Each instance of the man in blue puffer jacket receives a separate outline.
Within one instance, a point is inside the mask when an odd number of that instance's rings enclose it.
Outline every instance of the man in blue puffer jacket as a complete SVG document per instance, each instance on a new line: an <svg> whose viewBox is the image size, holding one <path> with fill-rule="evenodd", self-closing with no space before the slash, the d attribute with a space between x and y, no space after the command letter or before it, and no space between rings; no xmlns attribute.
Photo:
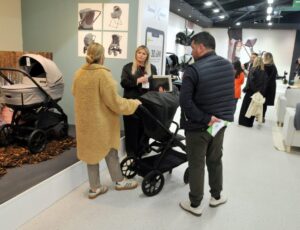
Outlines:
<svg viewBox="0 0 300 230"><path fill-rule="evenodd" d="M235 107L234 96L234 74L232 64L227 60L215 54L215 40L213 36L207 32L200 32L192 37L192 56L194 57L195 63L189 66L185 71L180 93L181 119L181 127L185 130L188 162L189 164L189 183L190 187L189 200L180 202L180 207L189 212L200 217L204 209L204 202L201 202L203 198L204 184L205 160L208 168L211 198L209 203L211 207L215 207L225 203L227 199L221 192L223 188L222 161L223 138L227 122L233 121L233 116ZM218 130L216 133L212 132L212 128Z"/></svg>

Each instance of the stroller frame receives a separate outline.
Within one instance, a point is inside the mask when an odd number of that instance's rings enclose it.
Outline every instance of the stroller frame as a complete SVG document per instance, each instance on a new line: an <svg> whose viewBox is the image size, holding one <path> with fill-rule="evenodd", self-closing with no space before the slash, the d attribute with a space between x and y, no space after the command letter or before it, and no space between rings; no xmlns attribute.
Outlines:
<svg viewBox="0 0 300 230"><path fill-rule="evenodd" d="M12 68L0 68L0 77L1 77L10 84L13 85L14 83L8 79L8 77L1 71L13 71L21 73L30 79L44 95L45 99L43 102L32 105L16 105L4 104L14 110L11 124L5 124L0 129L1 144L6 146L16 141L27 142L27 145L31 153L37 153L43 151L46 146L48 137L52 134L55 133L61 137L64 137L68 135L68 119L62 108L57 103L60 99L55 100L24 70Z"/></svg>
<svg viewBox="0 0 300 230"><path fill-rule="evenodd" d="M185 152L185 145L180 142L186 138L178 134L179 126L176 122L172 121L172 123L176 125L176 129L174 133L173 133L167 128L158 120L150 112L147 108L142 105L140 105L137 110L136 114L140 117L147 116L160 127L160 131L164 133L167 138L164 140L155 140L149 145L148 154L151 150L159 154L148 156L142 157L144 152L139 153L138 156L129 156L122 160L121 165L120 163L122 173L125 177L129 178L133 178L137 174L144 177L142 184L142 190L145 195L149 196L153 196L159 193L163 187L164 183L164 178L163 173L167 172L172 173L172 169L187 161L187 157L185 153L181 153L171 148L175 147L179 147ZM184 182L187 183L188 170L186 169L184 176Z"/></svg>

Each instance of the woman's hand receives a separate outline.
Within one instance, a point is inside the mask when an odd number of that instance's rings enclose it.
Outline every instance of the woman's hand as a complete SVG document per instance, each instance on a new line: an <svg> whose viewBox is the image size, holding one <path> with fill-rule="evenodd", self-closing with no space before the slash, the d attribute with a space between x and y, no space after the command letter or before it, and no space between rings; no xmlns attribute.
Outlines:
<svg viewBox="0 0 300 230"><path fill-rule="evenodd" d="M137 84L141 83L144 84L142 83L147 83L148 81L148 77L149 76L145 75L144 76L137 78Z"/></svg>

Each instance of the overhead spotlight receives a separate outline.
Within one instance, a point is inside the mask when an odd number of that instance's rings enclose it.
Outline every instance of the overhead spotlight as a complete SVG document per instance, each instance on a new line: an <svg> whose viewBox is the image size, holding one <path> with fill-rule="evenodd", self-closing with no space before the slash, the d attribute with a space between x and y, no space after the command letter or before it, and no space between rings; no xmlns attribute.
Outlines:
<svg viewBox="0 0 300 230"><path fill-rule="evenodd" d="M220 20L221 19L224 19L225 17L225 15L219 15Z"/></svg>
<svg viewBox="0 0 300 230"><path fill-rule="evenodd" d="M274 1L272 0L267 0L268 4L272 4Z"/></svg>
<svg viewBox="0 0 300 230"><path fill-rule="evenodd" d="M179 8L176 10L179 12L182 10Z"/></svg>
<svg viewBox="0 0 300 230"><path fill-rule="evenodd" d="M267 14L271 14L273 10L273 9L270 5L267 9Z"/></svg>
<svg viewBox="0 0 300 230"><path fill-rule="evenodd" d="M269 21L271 20L271 15L267 15L266 20Z"/></svg>
<svg viewBox="0 0 300 230"><path fill-rule="evenodd" d="M211 1L207 1L203 4L208 7L212 6L213 2Z"/></svg>
<svg viewBox="0 0 300 230"><path fill-rule="evenodd" d="M193 16L189 15L189 19L190 18Z"/></svg>
<svg viewBox="0 0 300 230"><path fill-rule="evenodd" d="M239 26L241 25L241 22L238 22L234 25Z"/></svg>
<svg viewBox="0 0 300 230"><path fill-rule="evenodd" d="M272 26L273 24L274 23L270 22L269 21L268 26Z"/></svg>
<svg viewBox="0 0 300 230"><path fill-rule="evenodd" d="M219 8L215 8L214 10L213 8L213 13L219 13L220 11L220 9Z"/></svg>

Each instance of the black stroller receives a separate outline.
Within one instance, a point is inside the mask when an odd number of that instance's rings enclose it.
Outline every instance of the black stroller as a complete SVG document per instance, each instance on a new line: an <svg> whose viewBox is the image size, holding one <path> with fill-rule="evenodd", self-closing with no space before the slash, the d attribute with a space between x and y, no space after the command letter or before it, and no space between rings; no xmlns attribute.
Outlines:
<svg viewBox="0 0 300 230"><path fill-rule="evenodd" d="M116 34L112 34L112 41L108 48L108 53L110 56L113 52L114 57L115 55L116 57L119 51L119 55L120 54L122 53L122 49L120 47L120 41L121 37L120 36Z"/></svg>
<svg viewBox="0 0 300 230"><path fill-rule="evenodd" d="M35 54L24 54L19 60L19 65L21 69L9 68L0 68L0 76L6 81L1 87L1 102L13 110L12 120L11 124L5 124L0 129L0 141L1 145L8 145L16 141L25 143L31 152L35 153L43 151L49 138L54 137L62 138L68 135L68 125L67 116L57 102L62 98L64 87L63 78L61 73L55 64L51 60ZM15 84L9 77L13 75L18 75L22 79L21 83Z"/></svg>
<svg viewBox="0 0 300 230"><path fill-rule="evenodd" d="M149 145L150 149L158 154L149 156L144 156L146 151L139 153L138 156L127 156L121 163L121 169L124 176L128 178L132 178L137 174L143 177L142 188L143 193L148 196L153 196L159 193L163 187L164 183L164 178L163 173L168 171L171 173L172 169L187 161L187 158L185 152L185 145L180 141L184 140L184 137L177 134L179 126L173 119L178 106L178 96L171 93L161 93L152 91L143 95L140 99L142 103L136 111L136 115L142 119L144 126L145 134L150 138L155 140ZM174 133L169 130L171 123L176 124L176 129ZM184 180L186 183L188 174L186 169ZM178 147L184 152L179 152L173 148Z"/></svg>

